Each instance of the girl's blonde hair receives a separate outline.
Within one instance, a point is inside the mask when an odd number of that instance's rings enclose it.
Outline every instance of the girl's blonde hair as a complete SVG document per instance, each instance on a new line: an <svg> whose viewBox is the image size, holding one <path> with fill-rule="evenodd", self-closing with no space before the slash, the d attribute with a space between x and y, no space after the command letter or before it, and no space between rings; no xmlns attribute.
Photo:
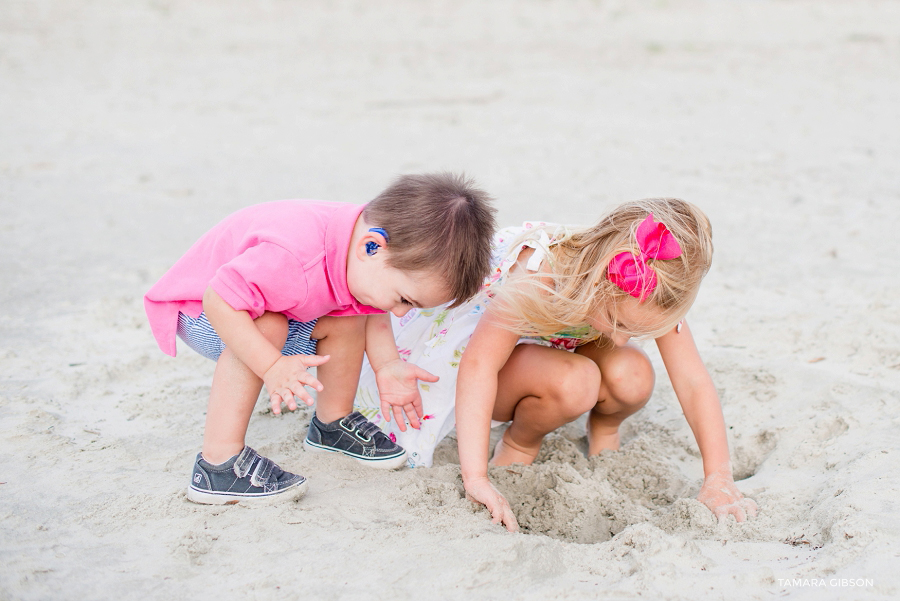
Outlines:
<svg viewBox="0 0 900 601"><path fill-rule="evenodd" d="M523 335L550 336L569 330L585 332L579 338L593 340L600 337L600 333L586 325L602 311L610 311L614 328L618 328L615 307L619 302L633 297L607 279L607 268L613 257L622 252L638 253L636 229L651 212L655 221L663 223L679 243L683 253L675 259L647 261L657 276L657 286L641 304L658 308L660 317L647 324L630 324L630 330L617 330L636 338L656 337L672 329L685 315L695 299L702 279L710 268L713 250L711 226L705 214L691 203L671 197L628 202L616 208L592 227L556 232L557 239L549 250L550 273L526 274L512 286L503 286L494 302L507 327Z"/></svg>

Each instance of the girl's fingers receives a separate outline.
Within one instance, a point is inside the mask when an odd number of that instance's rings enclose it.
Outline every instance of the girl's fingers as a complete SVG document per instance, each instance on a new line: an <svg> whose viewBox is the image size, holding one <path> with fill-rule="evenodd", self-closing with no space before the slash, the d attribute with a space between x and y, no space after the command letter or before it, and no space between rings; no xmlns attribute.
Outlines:
<svg viewBox="0 0 900 601"><path fill-rule="evenodd" d="M729 515L733 515L736 522L744 522L747 518L747 513L744 508L744 504L740 502L736 503L732 503L719 506L714 510L714 514L717 518L719 523L724 523Z"/></svg>
<svg viewBox="0 0 900 601"><path fill-rule="evenodd" d="M738 523L742 522L746 520L746 515L745 513L739 504L732 504L725 506L722 516L721 521L727 519L728 515L733 515L735 519Z"/></svg>
<svg viewBox="0 0 900 601"><path fill-rule="evenodd" d="M487 508L491 515L491 523L504 525L509 532L514 532L518 531L518 523L506 499L490 484L491 490L487 491L484 499L481 498L481 491L476 487L471 490L466 489L465 495L467 500L483 505Z"/></svg>
<svg viewBox="0 0 900 601"><path fill-rule="evenodd" d="M508 527L511 516L511 511L508 504L503 496L494 489L488 495L486 499L482 502L488 509L491 515L491 520L493 524L502 524Z"/></svg>
<svg viewBox="0 0 900 601"><path fill-rule="evenodd" d="M518 531L518 524L516 519L510 508L507 507L507 516L503 523L506 525L508 531L512 533Z"/></svg>
<svg viewBox="0 0 900 601"><path fill-rule="evenodd" d="M386 421L389 422L391 421L391 413L392 409L390 405L382 400L381 403L381 413L383 417L385 417Z"/></svg>
<svg viewBox="0 0 900 601"><path fill-rule="evenodd" d="M744 498L741 503L743 507L747 514L751 517L756 517L758 512L758 507L756 503L751 499Z"/></svg>
<svg viewBox="0 0 900 601"><path fill-rule="evenodd" d="M499 500L499 506L496 510L496 512L492 511L492 523L504 525L509 532L516 532L518 529L517 521L508 504L504 499Z"/></svg>

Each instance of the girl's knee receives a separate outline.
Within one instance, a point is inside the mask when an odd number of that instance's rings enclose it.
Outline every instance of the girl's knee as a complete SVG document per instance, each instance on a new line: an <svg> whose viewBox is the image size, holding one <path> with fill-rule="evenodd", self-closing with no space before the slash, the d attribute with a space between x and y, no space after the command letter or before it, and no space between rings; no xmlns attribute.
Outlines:
<svg viewBox="0 0 900 601"><path fill-rule="evenodd" d="M630 406L642 407L648 401L652 394L655 382L655 373L648 357L640 348L632 346L621 347L614 357L609 358L603 367L602 376L602 385L608 395L620 403Z"/></svg>
<svg viewBox="0 0 900 601"><path fill-rule="evenodd" d="M553 389L551 393L558 401L566 413L576 416L583 414L597 402L601 381L601 373L596 363L580 355L570 354L559 366L559 371L551 380Z"/></svg>

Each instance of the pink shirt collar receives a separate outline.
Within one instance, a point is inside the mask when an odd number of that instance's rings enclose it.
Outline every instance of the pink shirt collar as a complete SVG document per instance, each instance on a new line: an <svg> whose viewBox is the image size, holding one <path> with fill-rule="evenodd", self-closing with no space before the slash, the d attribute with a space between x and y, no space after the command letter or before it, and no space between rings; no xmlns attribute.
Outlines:
<svg viewBox="0 0 900 601"><path fill-rule="evenodd" d="M349 305L355 308L364 306L355 299L350 292L347 281L347 263L349 252L349 247L355 225L366 205L348 205L335 213L335 218L328 223L325 235L325 261L327 276L338 304L344 306Z"/></svg>

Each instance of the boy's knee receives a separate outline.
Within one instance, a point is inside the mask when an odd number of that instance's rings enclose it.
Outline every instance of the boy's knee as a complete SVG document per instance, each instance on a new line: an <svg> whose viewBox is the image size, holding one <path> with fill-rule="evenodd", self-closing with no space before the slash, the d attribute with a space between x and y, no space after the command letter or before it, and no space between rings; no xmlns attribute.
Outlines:
<svg viewBox="0 0 900 601"><path fill-rule="evenodd" d="M355 316L344 316L338 317L330 316L326 316L319 318L313 331L313 337L320 340L328 338L335 339L344 339L353 340L364 344L365 338L366 316L362 315Z"/></svg>
<svg viewBox="0 0 900 601"><path fill-rule="evenodd" d="M637 347L628 346L621 348L614 358L610 359L603 371L603 383L610 396L623 404L640 407L647 403L652 394L655 382L655 373L647 355Z"/></svg>
<svg viewBox="0 0 900 601"><path fill-rule="evenodd" d="M279 349L283 348L287 339L288 333L288 320L286 316L280 313L272 312L266 312L254 321L256 326L267 340Z"/></svg>

